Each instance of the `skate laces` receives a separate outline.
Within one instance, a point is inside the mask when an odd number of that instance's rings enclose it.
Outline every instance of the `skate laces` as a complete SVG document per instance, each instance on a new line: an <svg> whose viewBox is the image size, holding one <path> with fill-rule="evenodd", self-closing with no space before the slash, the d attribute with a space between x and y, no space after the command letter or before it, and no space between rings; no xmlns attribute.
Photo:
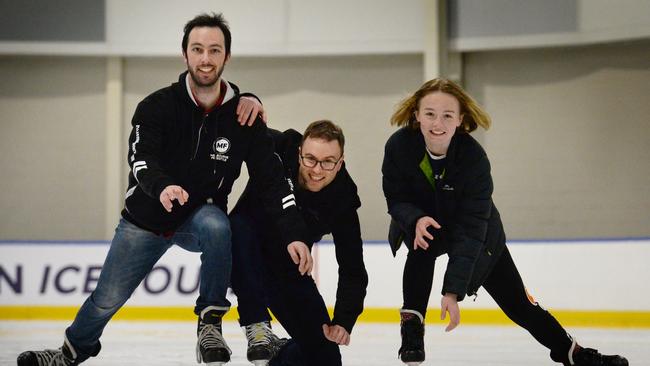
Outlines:
<svg viewBox="0 0 650 366"><path fill-rule="evenodd" d="M68 359L63 353L60 348L56 350L48 349L41 351L34 351L33 354L35 355L37 362L39 366L68 366L73 364L73 360Z"/></svg>
<svg viewBox="0 0 650 366"><path fill-rule="evenodd" d="M73 360L70 359L66 357L62 351L57 351L50 362L46 365L51 366L68 366L73 364Z"/></svg>
<svg viewBox="0 0 650 366"><path fill-rule="evenodd" d="M266 322L261 322L255 323L245 326L246 333L246 337L248 341L248 347L261 346L267 346L272 344L277 337L273 334L269 323L265 321Z"/></svg>
<svg viewBox="0 0 650 366"><path fill-rule="evenodd" d="M197 358L200 354L199 346L206 350L210 349L219 348L226 349L230 355L232 352L226 343L221 333L221 330L219 326L214 324L206 324L201 321L201 326L200 324L199 330L197 348Z"/></svg>

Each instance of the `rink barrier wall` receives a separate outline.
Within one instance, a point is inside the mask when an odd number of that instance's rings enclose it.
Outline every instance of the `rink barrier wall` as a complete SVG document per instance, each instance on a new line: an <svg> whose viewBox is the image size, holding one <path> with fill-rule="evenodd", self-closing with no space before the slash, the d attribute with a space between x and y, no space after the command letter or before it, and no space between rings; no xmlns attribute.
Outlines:
<svg viewBox="0 0 650 366"><path fill-rule="evenodd" d="M634 311L583 311L549 310L558 320L563 325L569 327L585 327L650 328L650 312ZM190 307L156 307L124 306L115 316L112 320L119 321L196 321L196 316ZM78 309L76 306L0 306L0 320L59 320L72 321ZM515 325L502 311L491 309L463 309L461 321L463 324L478 325ZM366 308L358 319L357 323L399 323L400 319L398 309L378 308ZM429 308L426 323L431 324L444 324L449 320L439 320L440 308ZM224 316L224 320L234 321L238 319L237 309L234 308ZM328 308L331 317L334 309Z"/></svg>
<svg viewBox="0 0 650 366"><path fill-rule="evenodd" d="M564 325L572 326L650 328L650 295L647 282L650 272L647 261L650 257L650 238L621 238L613 239L526 240L509 241L508 246L528 291ZM109 245L108 241L0 241L0 320L72 320L78 308L94 288ZM116 316L116 320L185 321L195 319L191 306L197 296L199 255L173 246L161 259L133 295L127 304ZM386 241L364 241L364 257L370 279L363 313L358 322L398 323L401 303L401 275L407 251L402 248L393 259ZM332 308L336 295L338 272L332 241L323 241L314 246L315 267L312 274L327 305ZM477 299L469 297L461 303L461 323L468 324L504 325L512 323L482 288ZM427 322L439 322L439 300L442 278L446 265L446 257L437 260ZM228 297L234 306L225 319L237 320L236 299L230 292Z"/></svg>

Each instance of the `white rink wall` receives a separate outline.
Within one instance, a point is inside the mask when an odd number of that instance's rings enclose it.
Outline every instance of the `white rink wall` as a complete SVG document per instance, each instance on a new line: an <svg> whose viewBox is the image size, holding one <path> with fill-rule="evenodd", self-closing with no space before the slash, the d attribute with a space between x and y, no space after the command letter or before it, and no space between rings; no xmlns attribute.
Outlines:
<svg viewBox="0 0 650 366"><path fill-rule="evenodd" d="M508 247L528 290L542 306L553 309L576 310L625 310L650 311L650 286L647 281L650 276L648 261L650 257L650 239L606 241L526 241L508 243ZM366 307L400 308L402 303L401 281L403 266L408 251L403 246L394 259L387 243L364 245L364 256L369 278L369 284ZM326 303L331 304L335 296L336 280L336 267L329 264L335 262L333 245L321 245L318 250L319 264L318 278L323 293L327 294ZM440 295L447 257L438 258L434 275L434 286L428 307L439 308ZM496 309L497 306L484 289L480 289L476 299L467 297L461 305L466 308Z"/></svg>
<svg viewBox="0 0 650 366"><path fill-rule="evenodd" d="M544 306L552 309L579 310L650 311L650 286L647 281L650 276L650 239L626 239L622 240L517 241L507 244L530 293ZM102 242L0 242L0 306L79 306L95 285L109 244ZM191 306L196 296L199 262L198 255L174 246L164 256L134 294L126 305L149 306ZM399 251L397 258L393 258L386 242L366 242L364 246L364 257L370 280L365 304L366 308L399 308L401 304L401 275L406 253L405 247ZM332 243L325 241L315 246L314 253L317 258L317 265L313 274L329 307L334 305L337 280L337 267ZM442 256L437 263L430 307L438 307L440 289L447 258ZM461 305L466 308L494 309L496 305L484 290L480 290L477 299L467 298ZM237 300L230 296L234 305Z"/></svg>

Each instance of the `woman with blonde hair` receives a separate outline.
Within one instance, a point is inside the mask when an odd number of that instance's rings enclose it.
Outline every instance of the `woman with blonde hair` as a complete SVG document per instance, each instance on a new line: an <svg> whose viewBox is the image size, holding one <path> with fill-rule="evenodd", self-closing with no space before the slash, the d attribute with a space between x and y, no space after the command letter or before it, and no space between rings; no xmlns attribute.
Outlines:
<svg viewBox="0 0 650 366"><path fill-rule="evenodd" d="M391 124L402 127L387 140L382 168L383 188L391 218L389 240L394 255L404 241L409 251L403 274L403 306L400 311L402 343L398 353L401 360L410 365L416 365L424 361L424 320L432 286L435 259L446 253L449 258L442 289L441 318L451 317L445 331L452 331L460 322L460 310L458 304L467 295L475 295L479 287L484 287L508 317L531 333L536 340L549 349L551 358L566 365L589 366L628 366L627 360L620 356L606 356L593 349L581 347L562 327L553 316L538 304L528 293L507 248L504 230L499 214L492 200L493 185L488 157L478 142L468 134L480 126L487 130L491 124L490 116L458 85L446 79L436 78L425 83L410 96L401 102L391 119Z"/></svg>

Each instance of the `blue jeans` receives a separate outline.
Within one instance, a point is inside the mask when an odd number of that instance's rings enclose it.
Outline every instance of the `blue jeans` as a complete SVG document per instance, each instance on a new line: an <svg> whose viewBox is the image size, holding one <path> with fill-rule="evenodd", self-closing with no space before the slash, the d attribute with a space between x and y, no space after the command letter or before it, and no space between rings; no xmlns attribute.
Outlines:
<svg viewBox="0 0 650 366"><path fill-rule="evenodd" d="M99 340L104 328L112 317L130 297L136 288L151 270L155 264L171 245L176 244L189 251L201 253L201 261L199 294L194 311L198 315L206 306L216 306L225 313L231 305L226 296L232 266L231 251L231 233L229 220L225 213L216 206L207 204L198 208L177 230L171 237L164 237L138 227L122 218L119 222L95 289L80 308L73 323L66 331L66 336L77 351L81 360L98 353L100 346Z"/></svg>

